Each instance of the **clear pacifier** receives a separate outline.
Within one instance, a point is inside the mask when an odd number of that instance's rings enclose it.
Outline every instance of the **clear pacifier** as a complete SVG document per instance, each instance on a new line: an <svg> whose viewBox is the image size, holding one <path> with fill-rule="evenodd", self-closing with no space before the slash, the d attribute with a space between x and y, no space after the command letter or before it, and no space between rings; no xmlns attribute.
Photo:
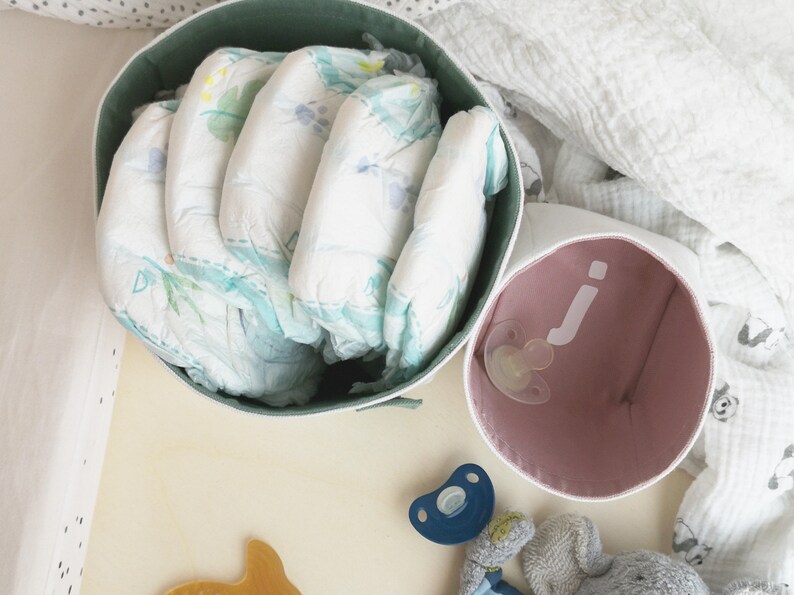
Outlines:
<svg viewBox="0 0 794 595"><path fill-rule="evenodd" d="M554 348L546 340L538 338L527 341L524 327L516 320L506 320L495 325L486 338L484 357L486 372L491 382L500 392L519 402L527 404L541 404L547 402L551 396L550 388L546 382L537 372L551 366L554 356Z"/></svg>

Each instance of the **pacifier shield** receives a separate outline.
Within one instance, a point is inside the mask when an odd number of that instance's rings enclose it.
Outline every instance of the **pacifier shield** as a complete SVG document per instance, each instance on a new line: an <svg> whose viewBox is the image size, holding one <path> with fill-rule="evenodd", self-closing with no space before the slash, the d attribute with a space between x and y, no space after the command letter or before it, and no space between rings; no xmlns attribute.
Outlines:
<svg viewBox="0 0 794 595"><path fill-rule="evenodd" d="M444 545L455 545L467 542L476 537L488 523L493 514L495 503L493 484L484 470L476 464L464 464L457 468L445 483L437 489L416 499L409 508L409 520L416 530L428 540Z"/></svg>
<svg viewBox="0 0 794 595"><path fill-rule="evenodd" d="M554 357L553 346L543 339L533 339L527 342L524 327L516 320L504 320L493 327L486 339L484 350L484 362L487 376L493 385L503 394L519 402L526 404L543 404L551 398L550 387L537 372L550 366Z"/></svg>

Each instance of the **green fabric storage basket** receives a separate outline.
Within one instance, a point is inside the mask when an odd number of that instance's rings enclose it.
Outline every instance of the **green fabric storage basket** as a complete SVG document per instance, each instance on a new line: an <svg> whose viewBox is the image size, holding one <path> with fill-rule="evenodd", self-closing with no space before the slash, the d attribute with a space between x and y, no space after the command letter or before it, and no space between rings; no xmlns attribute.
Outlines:
<svg viewBox="0 0 794 595"><path fill-rule="evenodd" d="M188 82L200 62L214 49L224 46L243 47L261 51L290 51L311 45L366 48L361 35L371 33L386 46L419 55L431 76L437 80L442 98L441 114L443 122L457 111L469 109L476 105L489 105L470 74L422 28L386 11L351 0L232 0L201 12L161 34L132 58L115 79L102 100L97 118L94 150L97 213L100 208L114 154L131 124L131 114L136 107L153 100L157 91L173 89ZM357 362L345 362L329 367L316 397L305 406L274 408L260 402L212 392L192 382L180 368L167 365L179 379L197 392L217 402L249 413L276 416L295 416L350 409L358 410L383 405L415 406L420 402L401 398L402 393L429 379L465 343L503 271L518 229L523 201L523 191L519 167L514 148L502 129L509 156L509 183L496 198L481 265L462 319L455 333L428 366L409 381L388 391L365 395L348 393L354 382L372 380L374 375Z"/></svg>

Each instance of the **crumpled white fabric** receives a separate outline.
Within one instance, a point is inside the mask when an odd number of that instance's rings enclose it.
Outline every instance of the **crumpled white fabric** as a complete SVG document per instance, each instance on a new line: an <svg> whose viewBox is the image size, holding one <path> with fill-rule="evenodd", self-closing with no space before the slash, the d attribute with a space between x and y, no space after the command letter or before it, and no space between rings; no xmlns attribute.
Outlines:
<svg viewBox="0 0 794 595"><path fill-rule="evenodd" d="M325 147L305 211L301 230L289 272L289 285L300 305L329 335L324 355L327 361L361 357L373 351L384 351L383 320L387 284L399 255L412 229L415 203L428 166L436 149L441 130L438 111L439 96L435 81L408 74L380 76L361 85L341 106Z"/></svg>
<svg viewBox="0 0 794 595"><path fill-rule="evenodd" d="M304 211L325 144L342 102L365 81L398 69L422 68L418 60L396 51L371 51L320 46L313 46L290 53L256 97L229 162L224 184L219 219L224 241L229 251L251 267L248 282L254 282L266 291L263 307L272 309L272 315L268 317L286 337L302 343L318 345L323 337L321 328L295 303L288 285L288 272L299 234Z"/></svg>
<svg viewBox="0 0 794 595"><path fill-rule="evenodd" d="M420 191L414 215L414 227L400 255L388 285L383 332L388 349L383 377L387 384L394 385L412 377L430 360L449 337L459 321L480 262L488 221L486 205L507 183L507 154L500 135L498 119L490 109L478 106L467 112L458 112L447 121Z"/></svg>
<svg viewBox="0 0 794 595"><path fill-rule="evenodd" d="M102 293L114 316L152 351L167 362L184 368L191 379L212 391L222 390L230 394L259 398L274 406L305 403L315 393L322 366L307 367L300 346L288 343L246 322L241 310L202 288L178 270L170 251L166 227L165 192L169 137L178 101L151 104L139 115L115 155L97 225L97 256Z"/></svg>

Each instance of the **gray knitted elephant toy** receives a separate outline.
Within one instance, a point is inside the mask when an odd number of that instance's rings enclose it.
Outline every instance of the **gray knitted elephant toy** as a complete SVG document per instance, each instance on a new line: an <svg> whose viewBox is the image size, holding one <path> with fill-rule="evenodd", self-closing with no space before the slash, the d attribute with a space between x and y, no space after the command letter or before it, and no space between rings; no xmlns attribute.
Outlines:
<svg viewBox="0 0 794 595"><path fill-rule="evenodd" d="M656 552L638 551L609 555L604 553L597 529L590 519L579 515L565 514L550 519L539 526L531 540L524 546L522 554L523 572L535 595L710 595L709 589L691 566ZM757 581L735 581L726 588L723 595L785 595L788 591L787 586Z"/></svg>

